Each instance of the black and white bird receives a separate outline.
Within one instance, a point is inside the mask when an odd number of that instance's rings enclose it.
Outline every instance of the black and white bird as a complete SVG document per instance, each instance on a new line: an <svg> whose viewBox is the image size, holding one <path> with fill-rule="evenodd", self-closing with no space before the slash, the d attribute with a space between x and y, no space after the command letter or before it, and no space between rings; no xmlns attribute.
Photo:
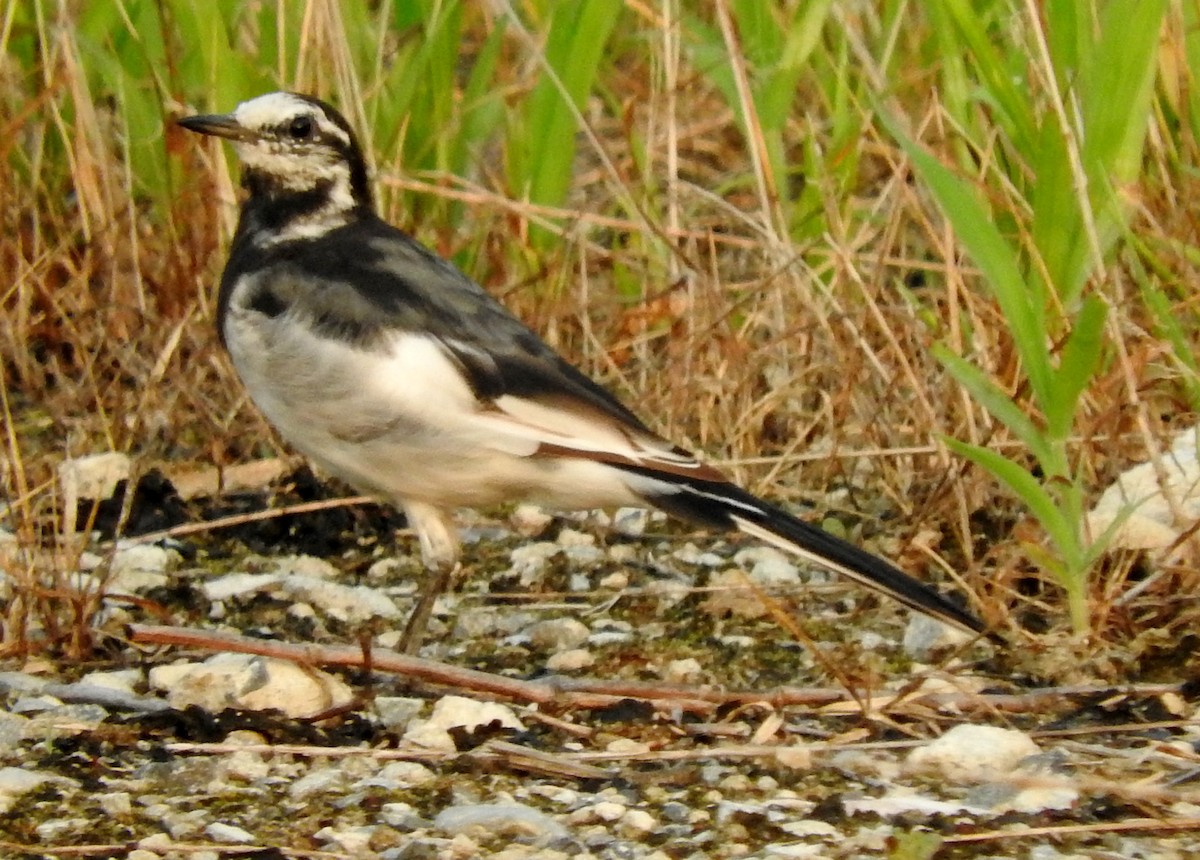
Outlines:
<svg viewBox="0 0 1200 860"><path fill-rule="evenodd" d="M739 530L890 596L907 606L972 632L985 629L973 615L891 564L742 490L717 470L655 434L617 399L567 362L466 275L376 214L363 155L346 120L327 103L302 95L278 91L246 101L229 114L192 116L178 121L186 129L231 140L243 165L242 182L247 194L219 288L218 332L254 402L290 442L324 469L364 492L398 505L419 537L423 560L433 575L405 634L408 649L418 646L433 601L460 558L454 509L530 499L562 510L645 505L710 528Z"/></svg>

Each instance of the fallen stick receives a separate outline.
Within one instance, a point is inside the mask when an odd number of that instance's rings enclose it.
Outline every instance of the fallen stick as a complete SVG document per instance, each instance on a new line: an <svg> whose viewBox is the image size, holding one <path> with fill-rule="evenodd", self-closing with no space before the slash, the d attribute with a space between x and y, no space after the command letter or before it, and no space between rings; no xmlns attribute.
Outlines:
<svg viewBox="0 0 1200 860"><path fill-rule="evenodd" d="M769 690L734 690L632 681L550 676L531 682L375 648L369 650L369 660L360 647L296 644L251 638L231 633L161 625L129 625L131 642L257 654L314 666L347 666L397 674L424 682L484 693L532 704L579 708L604 707L625 699L638 699L660 704L665 707L703 713L724 705L762 704L777 709L787 706L827 707L831 705L852 705L857 701L850 691L838 688L802 688L782 687ZM925 694L910 688L904 695L904 704L956 711L984 710L1020 713L1036 709L1058 700L1070 701L1084 696L1111 695L1154 696L1179 691L1180 684L1142 684L1138 685L1077 685L1014 693L941 692ZM876 691L874 701L885 706L896 704L895 691ZM873 698L860 696L869 706Z"/></svg>

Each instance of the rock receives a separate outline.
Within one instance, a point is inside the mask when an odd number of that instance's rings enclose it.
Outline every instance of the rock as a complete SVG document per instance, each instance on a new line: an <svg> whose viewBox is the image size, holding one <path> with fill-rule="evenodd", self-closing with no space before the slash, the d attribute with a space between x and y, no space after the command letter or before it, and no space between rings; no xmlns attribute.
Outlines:
<svg viewBox="0 0 1200 860"><path fill-rule="evenodd" d="M622 817L620 821L620 827L628 836L633 836L651 833L657 830L659 825L656 819L648 812L638 809L629 809Z"/></svg>
<svg viewBox="0 0 1200 860"><path fill-rule="evenodd" d="M558 652L575 648L587 641L590 631L586 625L574 618L558 618L544 620L533 625L527 631L530 643L539 649Z"/></svg>
<svg viewBox="0 0 1200 860"><path fill-rule="evenodd" d="M906 761L907 767L918 770L936 770L954 782L969 783L995 779L1012 772L1024 758L1040 753L1037 743L1020 731L991 726L961 724L954 727L935 740L912 751Z"/></svg>
<svg viewBox="0 0 1200 860"><path fill-rule="evenodd" d="M731 569L713 575L708 583L712 593L702 604L703 610L720 618L728 615L748 619L757 619L767 614L767 610L763 603L749 586L746 580L746 575L741 570Z"/></svg>
<svg viewBox="0 0 1200 860"><path fill-rule="evenodd" d="M689 542L672 551L671 556L682 563L706 567L719 567L726 564L727 560L721 556L710 551L702 551L693 543Z"/></svg>
<svg viewBox="0 0 1200 860"><path fill-rule="evenodd" d="M393 730L405 728L421 711L426 703L422 699L407 697L385 696L376 696L372 703L382 725Z"/></svg>
<svg viewBox="0 0 1200 860"><path fill-rule="evenodd" d="M555 543L543 541L516 547L510 551L510 566L508 574L516 577L521 585L527 587L535 584L541 579L549 559L561 552L562 547Z"/></svg>
<svg viewBox="0 0 1200 860"><path fill-rule="evenodd" d="M628 587L629 583L629 577L627 572L623 571L616 571L603 576L599 581L599 586L603 588L620 591Z"/></svg>
<svg viewBox="0 0 1200 860"><path fill-rule="evenodd" d="M279 587L290 599L308 602L334 619L350 624L359 625L376 618L393 620L401 618L404 614L388 596L381 591L364 585L355 586L345 585L310 576L288 576L280 582Z"/></svg>
<svg viewBox="0 0 1200 860"><path fill-rule="evenodd" d="M130 793L123 792L113 792L95 795L96 800L103 811L110 816L126 816L132 814L132 806Z"/></svg>
<svg viewBox="0 0 1200 860"><path fill-rule="evenodd" d="M1122 473L1102 494L1085 521L1088 534L1097 539L1111 529L1107 546L1111 549L1145 550L1152 559L1175 565L1195 565L1194 542L1179 539L1192 529L1200 514L1200 425L1181 430L1172 440L1170 450L1162 454L1158 461L1139 464Z"/></svg>
<svg viewBox="0 0 1200 860"><path fill-rule="evenodd" d="M126 669L122 670L104 672L98 671L89 673L80 678L78 684L115 691L130 695L136 695L136 688L145 679L141 669Z"/></svg>
<svg viewBox="0 0 1200 860"><path fill-rule="evenodd" d="M335 828L327 826L319 830L314 834L315 838L323 842L336 844L341 850L355 857L365 857L370 855L369 847L371 838L378 827L371 825L362 826Z"/></svg>
<svg viewBox="0 0 1200 860"><path fill-rule="evenodd" d="M593 819L606 822L615 822L622 818L627 812L627 808L624 804L614 801L606 800L595 803L587 809Z"/></svg>
<svg viewBox="0 0 1200 860"><path fill-rule="evenodd" d="M389 826L401 830L410 831L427 827L428 823L410 804L402 802L384 803L380 808L379 816L382 821Z"/></svg>
<svg viewBox="0 0 1200 860"><path fill-rule="evenodd" d="M613 544L607 548L607 556L610 561L620 564L633 564L638 560L639 554L638 548L630 544Z"/></svg>
<svg viewBox="0 0 1200 860"><path fill-rule="evenodd" d="M310 770L289 785L288 792L291 797L297 800L303 800L321 794L342 794L348 781L347 773L341 768L337 766L329 765Z"/></svg>
<svg viewBox="0 0 1200 860"><path fill-rule="evenodd" d="M589 650L577 648L556 653L547 658L545 666L548 670L554 672L573 672L583 670L595 664L595 657Z"/></svg>
<svg viewBox="0 0 1200 860"><path fill-rule="evenodd" d="M279 709L292 718L306 717L331 708L348 704L354 698L351 689L336 676L311 668L303 668L288 661L245 654L217 654L202 663L186 663L155 667L148 676L151 686L165 691L172 706L178 708L196 705L210 712L217 712L229 707L257 710Z"/></svg>
<svg viewBox="0 0 1200 860"><path fill-rule="evenodd" d="M734 563L742 569L748 571L751 578L759 585L765 587L800 585L801 581L799 570L782 551L770 546L755 546L738 551L734 556Z"/></svg>
<svg viewBox="0 0 1200 860"><path fill-rule="evenodd" d="M10 753L16 750L22 741L29 736L27 733L30 722L29 718L14 714L4 710L0 710L0 753Z"/></svg>
<svg viewBox="0 0 1200 860"><path fill-rule="evenodd" d="M450 729L457 728L470 731L495 723L502 727L524 732L525 727L509 707L493 702L482 702L464 697L449 695L436 702L429 720L414 721L404 735L404 741L423 747L453 753L457 748L449 733Z"/></svg>
<svg viewBox="0 0 1200 860"><path fill-rule="evenodd" d="M594 534L569 528L563 528L560 532L557 539L557 544L561 547L579 547L583 546L590 547L595 546L596 542L596 538Z"/></svg>
<svg viewBox="0 0 1200 860"><path fill-rule="evenodd" d="M390 791L396 791L428 784L436 779L436 775L427 767L417 762L401 761L393 761L386 764L375 774L359 781L352 786L353 789L363 789L373 787L383 788Z"/></svg>
<svg viewBox="0 0 1200 860"><path fill-rule="evenodd" d="M594 545L574 545L563 547L563 554L572 564L580 566L593 566L604 560L607 552L602 548Z"/></svg>
<svg viewBox="0 0 1200 860"><path fill-rule="evenodd" d="M75 787L79 783L68 778L15 767L0 767L0 814L7 812L16 802L21 795L34 790L46 783L53 782L68 787Z"/></svg>
<svg viewBox="0 0 1200 860"><path fill-rule="evenodd" d="M615 530L624 535L632 537L639 537L644 534L649 520L649 512L645 508L629 507L621 507L614 513L612 523Z"/></svg>
<svg viewBox="0 0 1200 860"><path fill-rule="evenodd" d="M206 598L211 601L223 601L235 596L252 595L272 588L282 580L284 575L278 572L253 574L244 572L235 572L201 583L199 587Z"/></svg>
<svg viewBox="0 0 1200 860"><path fill-rule="evenodd" d="M254 836L244 829L237 826L214 821L206 827L204 831L205 835L216 842L224 844L249 844L255 841Z"/></svg>
<svg viewBox="0 0 1200 860"><path fill-rule="evenodd" d="M305 556L292 556L279 561L276 571L263 574L233 573L205 583L200 588L211 602L263 592L269 592L285 599L311 604L330 617L351 624L362 624L375 618L397 619L404 615L383 591L367 586L350 586L331 581L336 572L328 563Z"/></svg>
<svg viewBox="0 0 1200 860"><path fill-rule="evenodd" d="M902 642L902 646L906 654L918 660L926 660L937 651L960 646L972 637L967 633L921 613L912 613L906 627Z"/></svg>
<svg viewBox="0 0 1200 860"><path fill-rule="evenodd" d="M690 684L698 682L702 679L704 673L699 661L694 658L671 660L662 671L663 680L669 683L682 684Z"/></svg>
<svg viewBox="0 0 1200 860"><path fill-rule="evenodd" d="M532 504L524 503L518 505L508 519L515 530L524 537L538 537L545 533L553 521L553 517L541 508Z"/></svg>
<svg viewBox="0 0 1200 860"><path fill-rule="evenodd" d="M463 804L445 808L434 818L434 827L453 836L463 835L493 838L498 835L513 837L531 837L543 842L568 837L570 832L553 818L537 809L523 804L513 802L488 804Z"/></svg>
<svg viewBox="0 0 1200 860"><path fill-rule="evenodd" d="M306 555L293 555L274 558L276 572L289 577L306 577L322 579L336 580L340 575L338 569L331 563L324 559Z"/></svg>
<svg viewBox="0 0 1200 860"><path fill-rule="evenodd" d="M113 556L105 586L108 591L131 594L156 588L165 587L169 582L167 572L178 556L175 552L159 546L150 544L136 544L116 551Z"/></svg>
<svg viewBox="0 0 1200 860"><path fill-rule="evenodd" d="M79 503L85 500L103 500L111 498L120 482L129 480L132 474L132 462L128 455L117 452L108 452L64 460L57 466L57 475L63 499L63 530L67 535L77 532L77 520Z"/></svg>

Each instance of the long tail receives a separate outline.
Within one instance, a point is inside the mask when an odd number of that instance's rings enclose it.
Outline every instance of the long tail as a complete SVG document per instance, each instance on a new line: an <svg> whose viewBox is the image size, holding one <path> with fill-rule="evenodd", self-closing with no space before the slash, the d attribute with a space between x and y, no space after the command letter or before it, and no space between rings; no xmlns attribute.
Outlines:
<svg viewBox="0 0 1200 860"><path fill-rule="evenodd" d="M854 580L913 609L973 633L987 633L985 625L973 615L928 586L906 574L890 563L817 527L800 520L730 483L704 480L631 469L647 480L634 482L647 503L679 518L722 529L736 529Z"/></svg>

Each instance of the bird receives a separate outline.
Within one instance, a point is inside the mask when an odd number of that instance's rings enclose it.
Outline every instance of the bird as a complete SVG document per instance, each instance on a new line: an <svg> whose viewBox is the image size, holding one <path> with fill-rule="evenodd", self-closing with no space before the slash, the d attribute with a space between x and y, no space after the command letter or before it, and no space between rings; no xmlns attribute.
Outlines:
<svg viewBox="0 0 1200 860"><path fill-rule="evenodd" d="M562 510L643 506L716 531L737 531L828 569L966 632L987 633L978 617L891 563L742 489L716 468L657 434L610 392L568 362L471 278L377 214L363 151L350 124L332 105L310 95L281 91L250 98L228 113L192 115L176 120L184 129L230 141L240 162L244 197L217 295L217 333L253 402L287 440L326 472L400 509L418 538L423 563L429 575L401 639L401 649L414 654L421 645L435 598L446 589L461 557L454 511L525 500Z"/></svg>

